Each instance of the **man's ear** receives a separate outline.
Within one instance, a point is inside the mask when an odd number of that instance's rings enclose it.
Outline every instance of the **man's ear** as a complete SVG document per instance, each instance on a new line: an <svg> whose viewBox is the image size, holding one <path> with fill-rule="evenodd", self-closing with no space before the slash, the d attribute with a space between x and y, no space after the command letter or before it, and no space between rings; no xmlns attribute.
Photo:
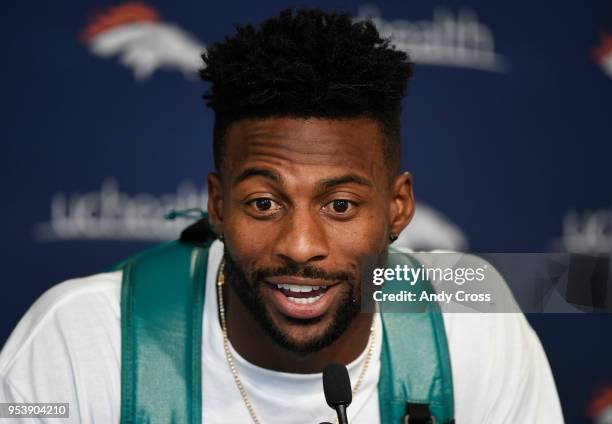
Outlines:
<svg viewBox="0 0 612 424"><path fill-rule="evenodd" d="M223 232L223 204L222 187L220 175L215 172L208 173L208 203L207 207L210 219L215 228L217 235L221 235Z"/></svg>
<svg viewBox="0 0 612 424"><path fill-rule="evenodd" d="M415 203L412 185L412 175L408 172L404 172L395 178L391 188L391 203L389 212L390 224L389 230L391 234L399 235L402 231L411 221L415 210Z"/></svg>

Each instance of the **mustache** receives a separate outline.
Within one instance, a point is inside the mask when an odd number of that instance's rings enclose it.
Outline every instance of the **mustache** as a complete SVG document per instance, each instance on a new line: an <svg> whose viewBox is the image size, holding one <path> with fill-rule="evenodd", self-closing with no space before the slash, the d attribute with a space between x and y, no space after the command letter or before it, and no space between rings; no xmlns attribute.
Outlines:
<svg viewBox="0 0 612 424"><path fill-rule="evenodd" d="M351 273L344 271L327 271L311 265L304 266L296 264L294 265L291 264L272 268L260 268L251 272L250 279L253 282L259 282L265 280L270 277L287 277L289 276L337 282L344 282L353 283L355 278Z"/></svg>

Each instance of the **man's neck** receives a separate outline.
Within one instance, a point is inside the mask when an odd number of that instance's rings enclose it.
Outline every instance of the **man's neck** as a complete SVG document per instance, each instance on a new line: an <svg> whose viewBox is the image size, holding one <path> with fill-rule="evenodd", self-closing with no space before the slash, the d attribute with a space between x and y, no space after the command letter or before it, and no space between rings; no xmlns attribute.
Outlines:
<svg viewBox="0 0 612 424"><path fill-rule="evenodd" d="M338 362L346 365L358 358L361 353L366 349L372 324L373 314L369 313L363 313L358 315L340 337L329 346L316 352L304 355L288 350L278 345L268 334L247 308L242 303L229 284L224 284L224 299L228 336L234 348L245 360L259 367L287 373L320 373L325 366L332 362Z"/></svg>

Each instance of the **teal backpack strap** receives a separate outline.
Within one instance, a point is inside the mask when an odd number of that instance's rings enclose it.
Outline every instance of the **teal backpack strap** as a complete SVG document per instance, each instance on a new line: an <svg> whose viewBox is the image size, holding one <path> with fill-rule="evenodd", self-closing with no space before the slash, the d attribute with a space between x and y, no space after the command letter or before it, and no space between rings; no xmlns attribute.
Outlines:
<svg viewBox="0 0 612 424"><path fill-rule="evenodd" d="M407 312L387 312L381 310L381 317L383 328L383 341L381 355L381 367L379 385L379 403L382 424L445 424L454 422L454 408L453 389L450 359L443 319L438 304L434 302L424 302L418 305L421 311ZM413 258L406 254L391 253L389 257L389 267L406 264L417 269L421 265ZM429 281L422 280L413 286L402 282L401 288L420 294L422 290L435 292ZM385 289L391 285L385 284Z"/></svg>
<svg viewBox="0 0 612 424"><path fill-rule="evenodd" d="M124 262L117 267L123 270L121 301L122 335L121 402L121 423L187 423L200 424L202 415L201 351L202 341L202 317L209 242L200 244L175 241L158 246Z"/></svg>

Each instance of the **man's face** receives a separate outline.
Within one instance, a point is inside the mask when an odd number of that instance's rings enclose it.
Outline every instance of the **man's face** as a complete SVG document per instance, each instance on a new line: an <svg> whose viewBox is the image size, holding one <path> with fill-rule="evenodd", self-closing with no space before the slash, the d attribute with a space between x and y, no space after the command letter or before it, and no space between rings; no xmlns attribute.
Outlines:
<svg viewBox="0 0 612 424"><path fill-rule="evenodd" d="M227 278L240 299L273 338L284 347L297 352L310 352L329 345L343 333L359 311L361 272L366 262L382 258L388 246L389 233L401 231L412 216L412 194L409 174L392 178L383 154L384 135L376 121L366 118L336 120L287 118L240 120L229 127L226 137L221 180L215 173L209 176L209 209L215 225L224 234Z"/></svg>

